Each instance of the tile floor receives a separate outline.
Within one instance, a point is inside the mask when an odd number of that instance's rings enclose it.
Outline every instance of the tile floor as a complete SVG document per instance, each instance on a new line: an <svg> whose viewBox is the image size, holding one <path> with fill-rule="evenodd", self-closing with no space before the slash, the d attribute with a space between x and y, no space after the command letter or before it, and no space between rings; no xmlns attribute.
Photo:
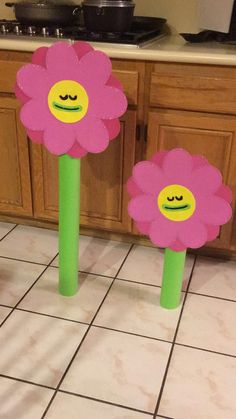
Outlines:
<svg viewBox="0 0 236 419"><path fill-rule="evenodd" d="M196 259L191 256L187 257L181 305L177 310L168 311L159 307L163 252L156 249L85 237L80 239L80 259L79 294L70 298L62 297L57 293L58 270L57 245L58 241L57 232L43 229L0 223L0 419L138 419L159 418L190 419L236 419L236 327L236 263L200 257Z"/></svg>

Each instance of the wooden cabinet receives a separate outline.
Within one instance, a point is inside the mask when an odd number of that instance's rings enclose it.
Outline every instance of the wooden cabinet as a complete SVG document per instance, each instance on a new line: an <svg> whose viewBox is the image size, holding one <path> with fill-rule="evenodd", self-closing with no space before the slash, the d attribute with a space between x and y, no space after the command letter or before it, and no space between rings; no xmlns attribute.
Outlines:
<svg viewBox="0 0 236 419"><path fill-rule="evenodd" d="M131 232L131 220L127 213L128 197L125 186L125 184L132 170L134 164L136 124L136 111L126 111L125 115L121 121L121 131L118 138L111 141L109 146L106 151L98 155L89 154L82 159L81 170L81 225L88 227L101 228L107 230L122 232ZM34 195L34 214L37 219L42 219L56 221L58 220L58 158L50 154L42 147L38 145L32 145L31 150L32 176Z"/></svg>
<svg viewBox="0 0 236 419"><path fill-rule="evenodd" d="M5 97L0 95L0 167L0 175L1 179L0 186L0 212L5 215L26 216L32 216L31 186L28 145L26 135L22 126L19 122L19 105L17 100L13 97Z"/></svg>

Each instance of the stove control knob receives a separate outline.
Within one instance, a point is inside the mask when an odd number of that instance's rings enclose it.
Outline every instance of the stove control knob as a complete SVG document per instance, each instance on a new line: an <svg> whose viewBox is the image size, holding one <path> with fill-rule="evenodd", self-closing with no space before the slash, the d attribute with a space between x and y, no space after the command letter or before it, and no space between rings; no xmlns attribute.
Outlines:
<svg viewBox="0 0 236 419"><path fill-rule="evenodd" d="M63 37L63 32L62 28L56 28L54 32L55 36L58 38Z"/></svg>
<svg viewBox="0 0 236 419"><path fill-rule="evenodd" d="M19 25L15 25L13 31L15 35L19 35L22 34L22 30Z"/></svg>
<svg viewBox="0 0 236 419"><path fill-rule="evenodd" d="M35 35L36 33L36 28L33 26L29 26L27 29L27 34L31 36Z"/></svg>
<svg viewBox="0 0 236 419"><path fill-rule="evenodd" d="M42 27L41 30L41 35L45 37L48 36L49 36L49 31L48 27Z"/></svg>
<svg viewBox="0 0 236 419"><path fill-rule="evenodd" d="M6 34L10 31L9 30L6 24L1 24L0 27L0 31L2 34Z"/></svg>

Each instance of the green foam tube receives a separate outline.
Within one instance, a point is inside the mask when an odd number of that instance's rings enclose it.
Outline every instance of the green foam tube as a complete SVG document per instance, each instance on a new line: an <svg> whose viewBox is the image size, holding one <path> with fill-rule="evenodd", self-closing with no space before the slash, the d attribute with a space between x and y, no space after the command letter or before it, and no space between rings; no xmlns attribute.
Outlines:
<svg viewBox="0 0 236 419"><path fill-rule="evenodd" d="M171 250L168 247L165 251L164 265L162 283L160 302L161 307L168 309L174 309L178 307L180 303L183 278L186 254L186 250L181 252L176 252Z"/></svg>
<svg viewBox="0 0 236 419"><path fill-rule="evenodd" d="M80 159L71 157L66 154L59 157L59 293L65 296L72 296L76 294L78 289L78 257L79 235L80 200Z"/></svg>

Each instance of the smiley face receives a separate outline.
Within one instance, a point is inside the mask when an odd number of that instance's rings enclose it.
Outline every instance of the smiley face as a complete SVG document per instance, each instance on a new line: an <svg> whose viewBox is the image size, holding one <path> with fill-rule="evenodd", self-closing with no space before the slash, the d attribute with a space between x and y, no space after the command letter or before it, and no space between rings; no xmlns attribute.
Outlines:
<svg viewBox="0 0 236 419"><path fill-rule="evenodd" d="M63 80L54 84L50 90L48 96L48 104L50 111L55 118L62 122L67 123L75 123L79 121L86 115L88 108L89 101L87 93L83 86L76 82L72 80Z"/></svg>
<svg viewBox="0 0 236 419"><path fill-rule="evenodd" d="M168 219L172 221L184 221L188 219L192 216L195 211L196 207L196 202L194 196L190 190L184 186L180 185L173 184L168 186L161 190L158 196L157 200L157 204L161 213Z"/></svg>

